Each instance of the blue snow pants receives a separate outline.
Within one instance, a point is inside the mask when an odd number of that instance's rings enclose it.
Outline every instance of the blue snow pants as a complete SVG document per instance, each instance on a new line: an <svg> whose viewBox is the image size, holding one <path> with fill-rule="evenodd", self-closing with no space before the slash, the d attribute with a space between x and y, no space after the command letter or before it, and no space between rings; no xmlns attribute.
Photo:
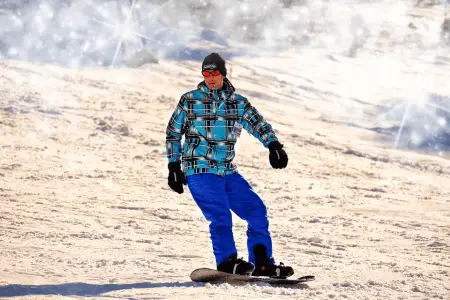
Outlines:
<svg viewBox="0 0 450 300"><path fill-rule="evenodd" d="M199 207L206 219L210 222L209 226L213 249L217 265L224 261L232 255L237 253L232 230L232 211L239 217L248 222L247 235L248 260L255 264L255 259L253 251L255 245L260 243L266 246L268 259L272 257L272 240L268 229L269 225L266 206L250 185L239 173L223 176L207 173L186 176L189 189L196 203Z"/></svg>

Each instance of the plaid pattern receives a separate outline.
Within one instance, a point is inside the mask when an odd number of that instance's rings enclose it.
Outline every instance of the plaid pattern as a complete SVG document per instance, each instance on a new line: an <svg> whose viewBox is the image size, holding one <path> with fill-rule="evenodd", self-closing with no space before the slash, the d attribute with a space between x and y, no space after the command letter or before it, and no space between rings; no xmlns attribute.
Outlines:
<svg viewBox="0 0 450 300"><path fill-rule="evenodd" d="M241 124L244 129L254 136L266 147L270 142L278 140L270 124L266 122L262 115L252 106L246 98L236 93L231 83L225 77L223 90L217 91L209 90L203 81L198 85L197 89L183 94L175 110L170 119L166 132L166 151L169 162L182 161L184 170L187 176L192 174L209 173L225 176L236 172L236 165L232 163L235 156L234 147L238 137L236 129L236 123ZM182 146L181 142L183 135L185 139Z"/></svg>

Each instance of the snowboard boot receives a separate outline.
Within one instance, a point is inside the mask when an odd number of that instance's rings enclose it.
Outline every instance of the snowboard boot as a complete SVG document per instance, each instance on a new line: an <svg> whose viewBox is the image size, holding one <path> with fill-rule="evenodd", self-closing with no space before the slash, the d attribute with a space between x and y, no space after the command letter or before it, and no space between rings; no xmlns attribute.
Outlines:
<svg viewBox="0 0 450 300"><path fill-rule="evenodd" d="M266 252L266 247L261 244L257 244L254 249L256 267L251 276L261 276L279 278L286 278L293 275L294 271L292 267L286 266L282 263L276 265L273 258L268 258Z"/></svg>
<svg viewBox="0 0 450 300"><path fill-rule="evenodd" d="M217 270L220 271L232 274L246 275L250 275L254 270L254 265L250 262L245 261L241 258L237 258L237 254L234 254L231 256L226 260L222 262L217 266Z"/></svg>

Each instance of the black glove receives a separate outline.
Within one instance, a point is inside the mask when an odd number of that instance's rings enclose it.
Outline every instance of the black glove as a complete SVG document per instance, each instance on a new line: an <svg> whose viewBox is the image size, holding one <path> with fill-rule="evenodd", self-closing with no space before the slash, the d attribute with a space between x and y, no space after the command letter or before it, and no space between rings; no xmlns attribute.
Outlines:
<svg viewBox="0 0 450 300"><path fill-rule="evenodd" d="M270 163L273 168L278 169L286 168L286 167L288 163L288 156L286 152L282 149L283 147L284 146L277 141L274 142L271 142L268 146L270 152L269 157Z"/></svg>
<svg viewBox="0 0 450 300"><path fill-rule="evenodd" d="M181 163L179 162L172 162L168 164L169 173L168 178L168 184L171 189L176 192L180 194L184 193L183 184L185 185L186 183L186 179L184 174L182 170L181 169Z"/></svg>

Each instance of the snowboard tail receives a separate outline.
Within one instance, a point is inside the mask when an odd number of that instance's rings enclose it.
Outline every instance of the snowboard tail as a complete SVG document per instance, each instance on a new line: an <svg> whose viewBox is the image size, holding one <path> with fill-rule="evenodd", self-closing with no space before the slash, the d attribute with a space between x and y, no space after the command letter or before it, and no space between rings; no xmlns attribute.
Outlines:
<svg viewBox="0 0 450 300"><path fill-rule="evenodd" d="M288 278L282 278L262 277L242 275L238 275L227 273L212 269L206 268L200 268L193 271L190 275L191 280L197 282L224 283L254 282L260 282L272 284L287 285L293 285L301 283L315 280L315 277L310 275L292 279Z"/></svg>

